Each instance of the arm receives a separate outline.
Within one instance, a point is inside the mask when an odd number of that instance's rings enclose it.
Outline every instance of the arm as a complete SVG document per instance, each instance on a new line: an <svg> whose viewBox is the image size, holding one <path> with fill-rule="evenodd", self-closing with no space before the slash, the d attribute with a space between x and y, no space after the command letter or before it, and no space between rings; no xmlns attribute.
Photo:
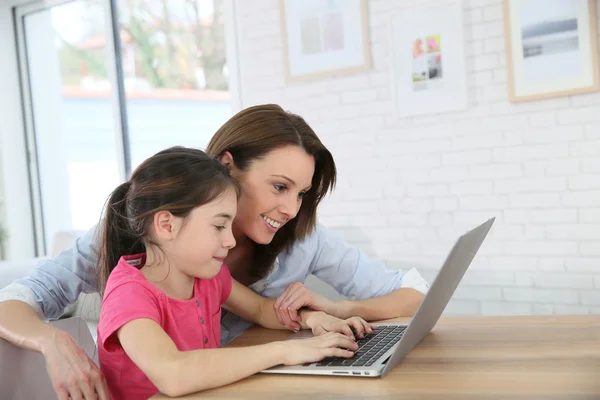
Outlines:
<svg viewBox="0 0 600 400"><path fill-rule="evenodd" d="M270 299L264 298L233 279L232 281L231 293L223 307L229 311L245 319L270 329L287 329L287 327L278 321L274 308L275 299ZM302 318L299 322L301 329L311 329L314 335L320 335L329 332L339 332L355 340L352 329L361 337L364 332L371 333L375 327L367 323L363 319L350 316L343 318L329 315L324 312L305 309L298 311Z"/></svg>
<svg viewBox="0 0 600 400"><path fill-rule="evenodd" d="M43 353L47 348L53 337L61 331L51 325L46 323L41 320L33 308L21 301L15 300L11 300L0 303L0 321L3 321L0 325L0 336L19 347Z"/></svg>
<svg viewBox="0 0 600 400"><path fill-rule="evenodd" d="M0 303L0 337L20 347L39 352L44 356L49 377L58 399L77 398L94 398L96 392L100 400L109 400L108 390L102 374L98 367L88 357L83 349L65 332L42 321L34 309L24 302L16 300L11 300Z"/></svg>
<svg viewBox="0 0 600 400"><path fill-rule="evenodd" d="M270 329L279 329L284 330L289 328L279 322L273 307L275 300L262 297L235 280L232 281L231 293L223 306L227 310L249 321ZM299 312L302 316L301 329L313 329L320 323L323 316L321 312L304 309Z"/></svg>
<svg viewBox="0 0 600 400"><path fill-rule="evenodd" d="M57 319L63 314L66 307L75 303L81 293L92 293L97 291L96 272L95 266L98 258L96 247L96 229L94 227L77 240L75 246L64 251L55 258L42 261L36 268L32 269L26 277L17 280L0 291L0 302L10 300L19 300L28 304L35 310L41 319Z"/></svg>
<svg viewBox="0 0 600 400"><path fill-rule="evenodd" d="M305 306L324 311L339 318L346 318L352 314L368 320L375 320L406 316L412 316L419 306L429 286L414 268L405 273L387 268L379 261L369 259L364 252L345 243L339 236L319 225L302 246L306 246L305 252L314 254L310 271L317 277L330 284L340 293L354 299L337 302L330 301L321 296L310 293L301 283L291 284L279 298L275 305L279 312L290 312L290 317L296 320L295 311Z"/></svg>
<svg viewBox="0 0 600 400"><path fill-rule="evenodd" d="M64 252L54 259L44 261L26 277L18 280L0 291L0 337L18 346L42 353L45 358L52 385L60 399L68 395L79 397L96 387L101 399L108 398L104 380L98 368L68 334L42 321L43 318L58 318L63 312L66 306L75 302L80 293L84 291L92 292L95 285L94 269L96 254L92 247L92 239L96 232L92 230L78 240L75 247Z"/></svg>
<svg viewBox="0 0 600 400"><path fill-rule="evenodd" d="M372 321L395 318L405 316L413 316L424 298L424 294L412 288L400 288L386 295L370 299L360 300L348 300L339 302L337 309L334 315L342 319L348 318L351 316L359 316L368 321Z"/></svg>
<svg viewBox="0 0 600 400"><path fill-rule="evenodd" d="M332 301L309 290L302 283L296 283L289 286L277 300L273 308L278 311L278 315L282 314L292 319L291 312L298 310L298 317L294 321L301 323L305 311L304 307L308 307L314 310L319 310L343 320L356 316L368 321L374 321L405 316L412 316L424 298L423 293L412 288L401 288L381 297L361 300L352 300Z"/></svg>
<svg viewBox="0 0 600 400"><path fill-rule="evenodd" d="M281 364L285 361L283 345L277 342L245 348L217 349L205 349L183 352L179 351L171 339L154 320L146 319L137 319L126 324L119 330L118 335L119 341L127 354L131 359L157 387L159 391L171 397L175 397L194 392L225 385L243 378L275 365Z"/></svg>
<svg viewBox="0 0 600 400"><path fill-rule="evenodd" d="M287 329L287 327L279 322L274 311L273 306L275 299L267 299L257 294L235 280L232 280L231 294L223 305L225 309L249 321L270 329ZM315 312L304 310L302 312L305 318ZM300 325L302 329L308 329L306 322Z"/></svg>
<svg viewBox="0 0 600 400"><path fill-rule="evenodd" d="M291 365L320 360L328 356L350 357L354 354L346 349L357 350L356 344L347 337L337 333L333 333L309 339L283 342L275 342L256 346L235 348L204 349L189 351L179 351L171 339L154 320L141 318L128 322L118 330L118 339L125 352L161 392L170 397L174 397L225 385L279 364Z"/></svg>

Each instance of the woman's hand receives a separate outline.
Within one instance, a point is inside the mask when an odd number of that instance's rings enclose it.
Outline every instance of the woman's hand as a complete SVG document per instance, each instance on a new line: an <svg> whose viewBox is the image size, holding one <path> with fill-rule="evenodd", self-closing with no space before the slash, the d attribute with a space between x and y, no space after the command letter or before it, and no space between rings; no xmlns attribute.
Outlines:
<svg viewBox="0 0 600 400"><path fill-rule="evenodd" d="M285 325L288 329L296 331L302 328L299 323L302 319L298 311L302 308L306 307L316 311L322 311L335 316L339 316L340 310L340 304L310 291L301 283L297 282L288 286L275 302L273 307L278 320L280 324Z"/></svg>
<svg viewBox="0 0 600 400"><path fill-rule="evenodd" d="M306 339L290 340L284 342L285 353L284 364L289 366L301 364L309 362L316 362L328 357L341 357L350 358L358 348L357 344L347 336L337 333L332 332Z"/></svg>
<svg viewBox="0 0 600 400"><path fill-rule="evenodd" d="M85 352L66 332L56 331L43 346L42 351L46 361L47 371L56 394L59 400L89 400L93 399L110 400L109 393L103 374L93 361L89 359Z"/></svg>
<svg viewBox="0 0 600 400"><path fill-rule="evenodd" d="M331 332L337 332L345 335L355 341L357 336L359 339L373 332L376 328L376 326L367 322L363 319L359 317L353 317L343 320L327 314L323 312L310 312L309 316L306 319L306 324L312 331L314 335L322 335Z"/></svg>

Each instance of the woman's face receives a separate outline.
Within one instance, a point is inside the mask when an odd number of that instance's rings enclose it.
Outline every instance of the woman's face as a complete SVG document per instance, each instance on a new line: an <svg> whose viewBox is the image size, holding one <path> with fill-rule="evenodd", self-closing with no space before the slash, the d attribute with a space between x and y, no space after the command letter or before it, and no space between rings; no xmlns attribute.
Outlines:
<svg viewBox="0 0 600 400"><path fill-rule="evenodd" d="M304 194L311 189L311 184L315 168L315 159L300 147L292 145L277 149L268 153L261 159L254 160L246 171L239 171L232 162L227 162L228 155L221 158L230 168L232 176L237 179L241 186L241 195L238 201L237 215L233 224L234 232L243 234L258 244L267 244L271 242L276 232L286 223L296 217L301 205Z"/></svg>

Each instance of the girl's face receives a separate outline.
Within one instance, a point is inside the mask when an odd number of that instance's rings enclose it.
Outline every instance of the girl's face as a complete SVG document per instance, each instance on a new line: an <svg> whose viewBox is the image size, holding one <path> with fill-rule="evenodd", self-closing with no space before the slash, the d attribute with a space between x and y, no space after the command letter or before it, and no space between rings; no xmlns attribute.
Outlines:
<svg viewBox="0 0 600 400"><path fill-rule="evenodd" d="M185 221L181 218L177 218L177 222L173 224L174 233L171 240L163 247L170 262L187 275L205 279L213 278L219 271L229 250L236 245L232 232L232 222L235 217L237 208L237 197L235 192L232 188L211 202L194 209Z"/></svg>
<svg viewBox="0 0 600 400"><path fill-rule="evenodd" d="M304 194L311 189L311 184L315 168L315 159L303 149L297 146L286 146L267 153L263 158L255 160L251 163L247 171L236 170L235 163L227 153L221 160L230 167L232 176L239 181L242 191L238 203L238 212L233 224L235 232L245 235L253 241L259 244L267 244L271 242L276 232L286 223L296 217L301 205Z"/></svg>

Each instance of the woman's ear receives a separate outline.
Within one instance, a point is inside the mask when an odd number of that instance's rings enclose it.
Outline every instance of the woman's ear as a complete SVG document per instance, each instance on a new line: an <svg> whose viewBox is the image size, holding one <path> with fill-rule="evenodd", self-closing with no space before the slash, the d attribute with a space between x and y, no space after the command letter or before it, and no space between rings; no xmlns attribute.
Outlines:
<svg viewBox="0 0 600 400"><path fill-rule="evenodd" d="M234 172L235 168L235 165L232 154L228 151L224 151L219 157L219 161L229 169L230 173Z"/></svg>

